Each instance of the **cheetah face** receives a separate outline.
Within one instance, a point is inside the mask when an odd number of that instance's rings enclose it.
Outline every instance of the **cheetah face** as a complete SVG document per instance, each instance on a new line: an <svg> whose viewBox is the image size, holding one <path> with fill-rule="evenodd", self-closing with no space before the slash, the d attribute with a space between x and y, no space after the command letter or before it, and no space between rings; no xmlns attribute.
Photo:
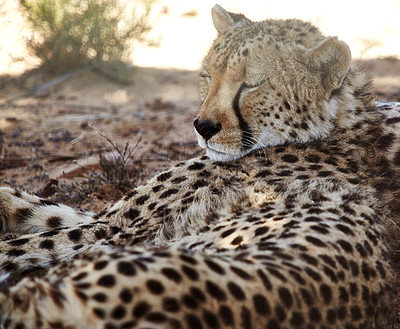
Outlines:
<svg viewBox="0 0 400 329"><path fill-rule="evenodd" d="M346 44L333 37L326 38L311 24L295 20L268 20L261 22L252 22L243 16L227 12L217 5L212 10L214 24L218 32L218 36L204 60L201 73L200 92L202 103L194 123L199 145L206 150L207 154L212 160L221 162L232 161L258 149L288 143L308 142L313 139L326 137L333 127L337 108L334 91L340 88L349 69L351 58L350 52Z"/></svg>

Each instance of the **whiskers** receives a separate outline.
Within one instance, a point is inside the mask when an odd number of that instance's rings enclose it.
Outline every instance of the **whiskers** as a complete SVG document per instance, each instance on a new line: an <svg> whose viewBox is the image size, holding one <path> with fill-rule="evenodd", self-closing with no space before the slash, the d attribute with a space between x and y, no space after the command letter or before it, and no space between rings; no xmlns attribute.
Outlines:
<svg viewBox="0 0 400 329"><path fill-rule="evenodd" d="M251 150L266 147L261 141L259 138L262 132L262 130L257 128L251 128L251 129L244 131L243 130L242 136L241 143L244 149L249 150Z"/></svg>

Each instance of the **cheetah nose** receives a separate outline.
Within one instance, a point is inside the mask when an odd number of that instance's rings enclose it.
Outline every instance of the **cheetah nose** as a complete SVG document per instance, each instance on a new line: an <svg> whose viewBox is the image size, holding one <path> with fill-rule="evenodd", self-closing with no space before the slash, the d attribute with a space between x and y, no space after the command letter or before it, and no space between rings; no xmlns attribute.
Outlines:
<svg viewBox="0 0 400 329"><path fill-rule="evenodd" d="M201 121L197 118L196 118L193 123L196 130L203 138L207 141L221 130L221 126L222 127L220 123L215 123L209 120L205 120Z"/></svg>

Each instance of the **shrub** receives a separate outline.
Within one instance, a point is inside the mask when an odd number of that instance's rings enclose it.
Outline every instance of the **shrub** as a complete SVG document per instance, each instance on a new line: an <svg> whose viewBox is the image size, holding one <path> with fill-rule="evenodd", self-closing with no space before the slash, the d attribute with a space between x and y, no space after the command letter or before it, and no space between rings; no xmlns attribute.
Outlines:
<svg viewBox="0 0 400 329"><path fill-rule="evenodd" d="M118 66L126 61L132 39L145 40L144 34L151 29L148 23L151 6L154 0L146 0L126 1L124 5L120 0L19 0L25 9L33 32L31 37L28 41L28 46L36 56L40 58L44 67L55 73L61 73L86 66L91 64L97 67L110 67L118 70Z"/></svg>

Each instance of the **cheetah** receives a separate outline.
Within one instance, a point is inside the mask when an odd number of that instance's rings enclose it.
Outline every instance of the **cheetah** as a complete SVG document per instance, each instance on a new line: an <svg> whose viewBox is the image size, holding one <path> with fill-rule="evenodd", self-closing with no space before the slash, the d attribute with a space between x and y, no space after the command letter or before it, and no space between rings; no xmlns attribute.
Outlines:
<svg viewBox="0 0 400 329"><path fill-rule="evenodd" d="M173 329L240 328L267 328L339 329L384 328L387 324L394 299L391 255L398 246L400 211L400 104L374 103L370 84L352 61L349 46L335 37L326 37L312 24L295 19L254 22L239 14L230 13L217 5L212 8L213 22L218 34L203 62L200 77L201 105L193 124L199 145L207 152L205 156L177 163L170 169L157 175L143 186L135 187L119 201L97 214L79 211L9 187L0 189L1 231L20 234L0 241L0 328L105 328L169 328Z"/></svg>

